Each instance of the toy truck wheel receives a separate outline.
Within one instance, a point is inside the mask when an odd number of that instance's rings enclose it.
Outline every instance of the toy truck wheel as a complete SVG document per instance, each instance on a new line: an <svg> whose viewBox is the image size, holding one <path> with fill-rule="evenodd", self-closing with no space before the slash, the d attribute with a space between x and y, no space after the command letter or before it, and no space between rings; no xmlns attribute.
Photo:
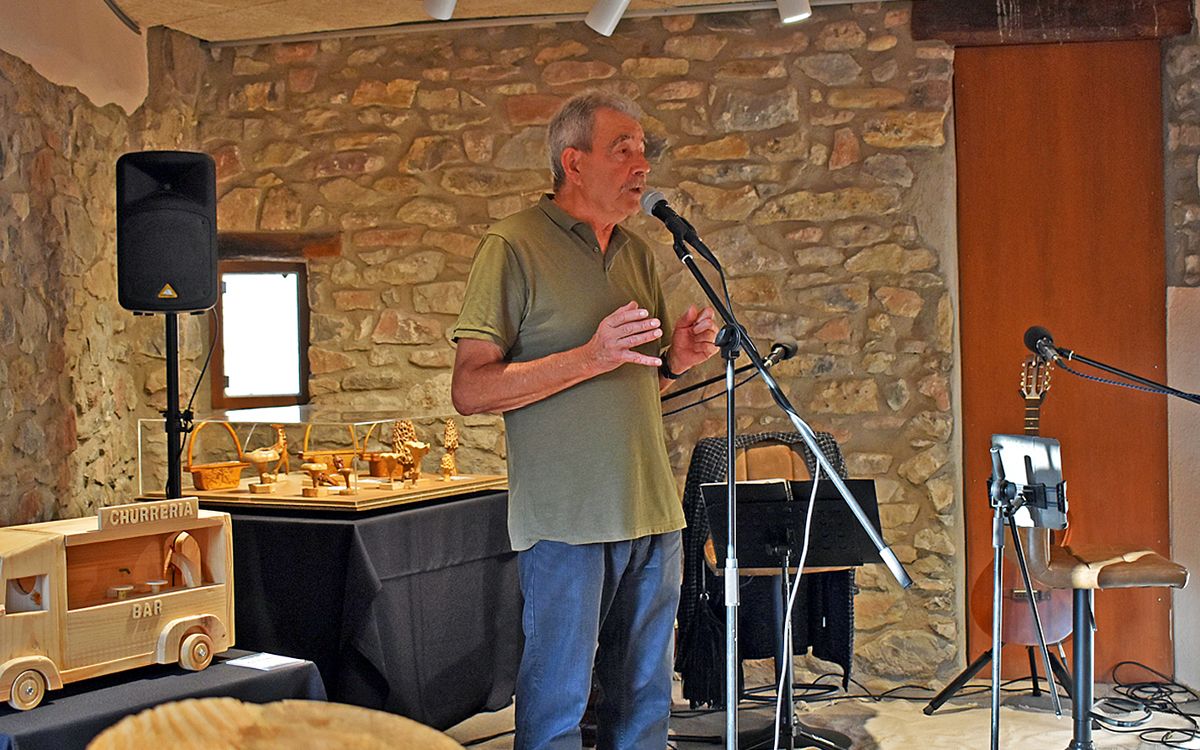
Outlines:
<svg viewBox="0 0 1200 750"><path fill-rule="evenodd" d="M47 685L45 677L39 672L35 670L26 670L19 674L13 682L11 690L11 696L8 702L12 708L23 711L32 709L39 705L43 699L46 691Z"/></svg>
<svg viewBox="0 0 1200 750"><path fill-rule="evenodd" d="M191 671L201 671L211 664L213 656L213 650L212 641L206 633L194 633L184 638L181 644L179 663L184 669Z"/></svg>

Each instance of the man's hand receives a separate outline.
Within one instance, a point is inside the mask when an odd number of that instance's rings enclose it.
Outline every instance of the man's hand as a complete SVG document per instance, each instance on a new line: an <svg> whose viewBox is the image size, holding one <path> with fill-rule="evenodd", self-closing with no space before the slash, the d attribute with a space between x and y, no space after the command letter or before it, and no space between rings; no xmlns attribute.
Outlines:
<svg viewBox="0 0 1200 750"><path fill-rule="evenodd" d="M592 338L581 346L548 355L532 361L512 362L506 360L504 351L492 341L465 338L458 342L451 392L454 407L464 415L486 412L506 412L539 401L567 388L628 363L658 368L662 359L637 353L633 348L662 337L661 322L632 300L603 319Z"/></svg>
<svg viewBox="0 0 1200 750"><path fill-rule="evenodd" d="M699 310L695 305L691 305L678 320L673 329L671 345L667 357L671 373L680 374L713 356L719 350L714 341L718 330L713 309L709 307Z"/></svg>
<svg viewBox="0 0 1200 750"><path fill-rule="evenodd" d="M594 335L585 346L591 364L595 367L598 374L610 371L626 363L631 363L655 367L661 365L661 359L639 353L634 348L662 337L661 321L650 316L649 311L638 306L637 301L631 301L607 316L600 322Z"/></svg>

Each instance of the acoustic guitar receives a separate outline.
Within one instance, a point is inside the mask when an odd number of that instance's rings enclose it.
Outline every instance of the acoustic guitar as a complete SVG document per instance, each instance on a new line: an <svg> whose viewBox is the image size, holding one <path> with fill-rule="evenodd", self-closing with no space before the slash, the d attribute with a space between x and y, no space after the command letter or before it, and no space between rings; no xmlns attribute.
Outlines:
<svg viewBox="0 0 1200 750"><path fill-rule="evenodd" d="M1002 604L1001 617L1005 644L1038 646L1037 630L1028 601L1030 594L1025 587L1016 561L1006 556L1002 568ZM1051 645L1061 642L1072 633L1072 596L1068 589L1042 589L1035 584L1032 595L1037 603L1046 643ZM1025 418L1024 435L1039 436L1041 406L1050 387L1051 365L1034 356L1025 359L1022 369L1020 391L1025 403ZM977 625L990 632L992 617L992 590L994 563L990 563L977 578L971 590L971 613ZM1012 548L1011 535L1006 542Z"/></svg>

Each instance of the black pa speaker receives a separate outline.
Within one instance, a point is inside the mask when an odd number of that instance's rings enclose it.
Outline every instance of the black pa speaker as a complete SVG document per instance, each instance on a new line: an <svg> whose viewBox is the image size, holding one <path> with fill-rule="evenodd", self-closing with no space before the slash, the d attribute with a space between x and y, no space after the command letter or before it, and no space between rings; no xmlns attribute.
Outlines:
<svg viewBox="0 0 1200 750"><path fill-rule="evenodd" d="M215 163L208 154L180 151L147 151L124 154L117 160L117 251L118 295L120 306L136 312L167 313L199 311L211 308L217 303L218 287L216 237L216 190Z"/></svg>

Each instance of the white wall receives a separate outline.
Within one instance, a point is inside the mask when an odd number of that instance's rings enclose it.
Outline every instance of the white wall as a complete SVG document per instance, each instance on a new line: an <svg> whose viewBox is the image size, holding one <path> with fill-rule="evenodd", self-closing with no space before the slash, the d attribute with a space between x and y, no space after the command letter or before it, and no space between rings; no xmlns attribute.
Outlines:
<svg viewBox="0 0 1200 750"><path fill-rule="evenodd" d="M1200 686L1200 445L1200 406L1171 398L1168 405L1172 559L1190 569L1192 579L1187 588L1174 592L1173 609L1173 628L1176 680L1192 686ZM1168 287L1167 292L1167 383L1173 387L1190 392L1200 392L1200 287Z"/></svg>
<svg viewBox="0 0 1200 750"><path fill-rule="evenodd" d="M114 102L130 113L144 102L148 87L147 51L145 33L139 36L123 25L101 0L0 0L0 49L27 62L44 77L57 84L76 87L94 103L100 106Z"/></svg>

